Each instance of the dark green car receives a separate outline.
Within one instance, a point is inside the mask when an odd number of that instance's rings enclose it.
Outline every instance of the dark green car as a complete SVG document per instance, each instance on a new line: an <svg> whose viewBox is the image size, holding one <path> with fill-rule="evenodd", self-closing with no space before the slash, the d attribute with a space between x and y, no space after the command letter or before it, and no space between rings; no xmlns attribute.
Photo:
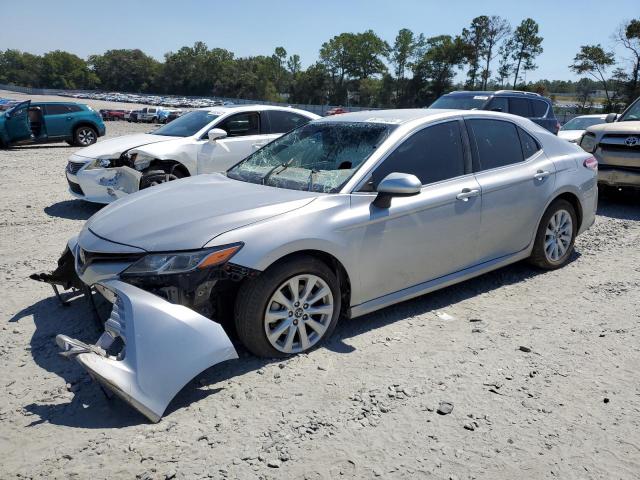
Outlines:
<svg viewBox="0 0 640 480"><path fill-rule="evenodd" d="M105 126L99 114L86 105L72 102L37 102L26 101L17 104L4 112L0 113L0 146L7 147L15 145L49 143L65 141L70 144L84 147L95 143L99 137L105 134Z"/></svg>

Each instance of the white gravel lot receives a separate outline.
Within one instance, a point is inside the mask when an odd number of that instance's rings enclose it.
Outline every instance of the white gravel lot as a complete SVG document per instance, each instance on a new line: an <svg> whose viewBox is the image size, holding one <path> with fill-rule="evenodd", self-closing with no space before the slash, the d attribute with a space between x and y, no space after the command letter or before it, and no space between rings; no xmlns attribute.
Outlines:
<svg viewBox="0 0 640 480"><path fill-rule="evenodd" d="M68 156L77 149L62 143L0 150L3 175L0 190L0 413L0 478L292 478L321 479L340 478L527 479L636 479L640 477L640 205L638 195L601 200L596 224L578 240L574 260L560 271L540 272L520 263L464 283L339 325L330 343L311 353L275 363L241 353L241 359L206 370L178 394L160 423L152 425L117 399L109 401L79 366L58 356L54 338L58 332L93 342L98 336L87 305L80 299L67 308L58 305L49 286L28 280L28 274L53 268L67 240L98 207L75 200L67 193L64 169ZM108 137L150 130L150 126L113 122L107 124ZM449 416L436 413L441 400L455 406ZM443 321L437 313L445 312L454 318ZM25 97L0 91L0 96Z"/></svg>

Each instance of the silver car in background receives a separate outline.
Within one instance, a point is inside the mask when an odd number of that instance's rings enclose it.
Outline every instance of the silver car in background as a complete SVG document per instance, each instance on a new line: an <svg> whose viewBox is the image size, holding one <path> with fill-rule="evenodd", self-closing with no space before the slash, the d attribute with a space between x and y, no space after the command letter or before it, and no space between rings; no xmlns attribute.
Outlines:
<svg viewBox="0 0 640 480"><path fill-rule="evenodd" d="M98 345L87 345L66 337L57 338L66 355L76 357L92 376L156 422L171 399L194 375L218 362L236 357L235 349L218 323L228 314L233 319L239 341L254 354L267 357L283 357L312 349L331 334L341 316L357 317L524 259L543 269L558 269L571 259L575 237L593 224L597 202L597 161L577 146L560 139L527 119L497 112L423 109L358 112L315 120L273 141L223 174L203 175L164 184L120 199L94 215L70 242L57 270L36 279L65 286L93 286L114 305Z"/></svg>

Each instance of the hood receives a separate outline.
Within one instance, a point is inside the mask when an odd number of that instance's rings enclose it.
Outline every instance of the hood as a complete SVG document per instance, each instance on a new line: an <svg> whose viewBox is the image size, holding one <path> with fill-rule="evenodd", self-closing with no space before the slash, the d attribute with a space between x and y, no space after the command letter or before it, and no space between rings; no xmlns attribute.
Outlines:
<svg viewBox="0 0 640 480"><path fill-rule="evenodd" d="M600 124L589 127L586 131L596 134L614 133L621 134L640 134L640 121L625 121L621 122L616 122Z"/></svg>
<svg viewBox="0 0 640 480"><path fill-rule="evenodd" d="M118 158L123 152L133 148L154 143L170 141L181 137L166 136L141 133L112 138L98 142L88 147L78 150L75 155L88 158Z"/></svg>
<svg viewBox="0 0 640 480"><path fill-rule="evenodd" d="M586 130L560 130L557 135L560 138L568 141L572 141L574 142L578 141L585 131Z"/></svg>
<svg viewBox="0 0 640 480"><path fill-rule="evenodd" d="M199 249L216 236L234 229L300 208L322 194L263 186L229 179L220 173L191 177L149 188L122 198L102 209L88 220L86 227L94 233L106 240L139 248L149 251L170 251Z"/></svg>

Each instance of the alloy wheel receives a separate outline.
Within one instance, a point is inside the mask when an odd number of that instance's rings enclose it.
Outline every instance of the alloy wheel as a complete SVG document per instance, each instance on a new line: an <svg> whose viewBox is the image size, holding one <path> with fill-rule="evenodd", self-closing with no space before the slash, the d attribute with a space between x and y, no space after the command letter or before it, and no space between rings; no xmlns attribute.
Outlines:
<svg viewBox="0 0 640 480"><path fill-rule="evenodd" d="M89 128L83 128L78 131L78 140L81 145L86 145L84 146L90 145L95 142L95 134L93 130Z"/></svg>
<svg viewBox="0 0 640 480"><path fill-rule="evenodd" d="M544 249L546 258L551 262L556 263L563 259L571 245L573 234L573 225L571 216L569 212L563 209L559 209L550 218L545 232Z"/></svg>
<svg viewBox="0 0 640 480"><path fill-rule="evenodd" d="M308 350L322 339L331 322L334 310L334 299L329 285L321 278L315 275L307 274L299 274L285 281L276 289L267 303L264 318L264 326L267 338L271 345L279 351L288 354L293 354Z"/></svg>

